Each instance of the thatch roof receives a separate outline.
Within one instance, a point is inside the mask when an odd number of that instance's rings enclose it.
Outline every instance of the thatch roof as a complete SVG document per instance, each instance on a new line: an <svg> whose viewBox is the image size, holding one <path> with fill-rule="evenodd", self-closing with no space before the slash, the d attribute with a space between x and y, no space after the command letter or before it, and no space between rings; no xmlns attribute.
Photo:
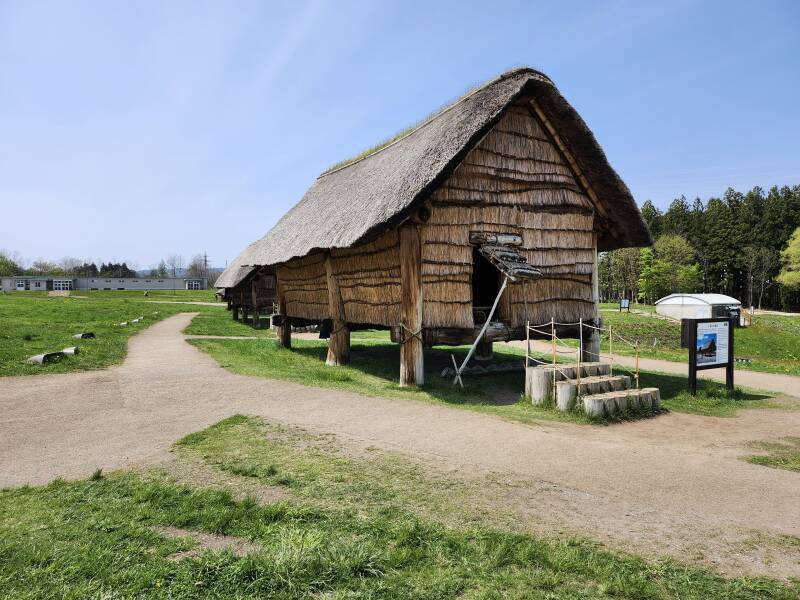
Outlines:
<svg viewBox="0 0 800 600"><path fill-rule="evenodd" d="M463 97L391 143L365 156L323 173L294 207L262 238L246 249L238 259L240 265L272 265L321 249L348 247L371 238L383 228L403 221L452 171L471 148L499 119L504 109L522 95L532 96L548 117L594 190L607 208L610 217L605 224L610 233L602 236L599 241L600 250L631 246L645 246L651 243L650 235L630 191L612 168L587 125L563 97L549 78L533 69L523 68L508 72Z"/></svg>
<svg viewBox="0 0 800 600"><path fill-rule="evenodd" d="M244 266L243 259L246 253L251 250L254 244L251 244L238 256L230 263L217 279L214 285L215 288L233 288L243 281L252 272L257 268L253 266Z"/></svg>

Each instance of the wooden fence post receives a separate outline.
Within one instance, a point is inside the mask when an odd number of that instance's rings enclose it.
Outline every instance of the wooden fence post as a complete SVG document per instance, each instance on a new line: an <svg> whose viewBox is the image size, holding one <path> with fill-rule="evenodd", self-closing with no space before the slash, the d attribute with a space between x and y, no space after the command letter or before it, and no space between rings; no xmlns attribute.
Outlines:
<svg viewBox="0 0 800 600"><path fill-rule="evenodd" d="M346 318L345 308L338 282L334 272L331 258L328 254L325 261L327 280L329 311L332 322L332 329L328 343L327 364L333 366L350 364L350 334Z"/></svg>
<svg viewBox="0 0 800 600"><path fill-rule="evenodd" d="M410 222L399 229L400 244L400 264L402 292L401 311L402 322L405 327L401 333L400 364L400 386L424 385L424 358L422 336L423 298L421 280L421 246L419 226Z"/></svg>

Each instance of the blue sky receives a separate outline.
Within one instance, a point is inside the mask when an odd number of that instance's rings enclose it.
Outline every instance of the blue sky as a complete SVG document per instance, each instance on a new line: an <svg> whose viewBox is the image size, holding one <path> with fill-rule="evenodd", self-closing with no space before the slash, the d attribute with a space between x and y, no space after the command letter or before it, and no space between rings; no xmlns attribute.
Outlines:
<svg viewBox="0 0 800 600"><path fill-rule="evenodd" d="M300 2L0 2L0 247L31 259L70 256L100 260L129 260L143 269L169 253L192 254L207 251L213 265L223 266L247 244L265 233L326 167L389 136L478 84L513 66L529 65L548 74L593 130L609 158L640 204L648 198L664 208L674 196L719 196L725 189L800 183L800 2L691 2L348 2L344 0Z"/></svg>

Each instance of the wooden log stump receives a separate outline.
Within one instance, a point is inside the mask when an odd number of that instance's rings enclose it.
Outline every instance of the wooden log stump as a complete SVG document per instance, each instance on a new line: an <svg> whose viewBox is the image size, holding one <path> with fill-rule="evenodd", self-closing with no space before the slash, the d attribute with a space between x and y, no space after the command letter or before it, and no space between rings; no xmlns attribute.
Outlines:
<svg viewBox="0 0 800 600"><path fill-rule="evenodd" d="M416 223L411 222L400 228L399 234L400 242L400 274L402 294L401 307L401 318L404 326L402 330L400 354L400 386L424 385L424 349L422 337L423 297L421 277L421 243L419 227Z"/></svg>
<svg viewBox="0 0 800 600"><path fill-rule="evenodd" d="M636 411L640 410L641 406L638 390L629 390L628 397L628 406L630 411Z"/></svg>
<svg viewBox="0 0 800 600"><path fill-rule="evenodd" d="M628 412L629 404L629 396L627 392L618 394L616 398L617 410L619 414L624 414Z"/></svg>
<svg viewBox="0 0 800 600"><path fill-rule="evenodd" d="M583 376L588 377L594 377L598 375L598 365L590 363L582 365L582 370Z"/></svg>
<svg viewBox="0 0 800 600"><path fill-rule="evenodd" d="M651 404L653 412L660 412L661 408L660 390L657 388L644 388L650 393L651 399Z"/></svg>
<svg viewBox="0 0 800 600"><path fill-rule="evenodd" d="M611 374L611 365L608 363L598 363L596 366L598 376L607 376Z"/></svg>
<svg viewBox="0 0 800 600"><path fill-rule="evenodd" d="M239 321L240 317L239 313L239 309L238 305L234 305L233 304L231 313L232 315L232 319L235 321Z"/></svg>
<svg viewBox="0 0 800 600"><path fill-rule="evenodd" d="M526 394L531 400L533 405L541 405L546 403L553 398L553 384L552 373L548 370L535 367L526 367Z"/></svg>
<svg viewBox="0 0 800 600"><path fill-rule="evenodd" d="M591 397L583 398L583 405L585 414L590 417L597 418L604 416L605 412L605 399L601 396L595 396Z"/></svg>
<svg viewBox="0 0 800 600"><path fill-rule="evenodd" d="M618 414L619 410L618 395L612 392L610 392L604 395L604 410L606 415L613 416Z"/></svg>
<svg viewBox="0 0 800 600"><path fill-rule="evenodd" d="M573 383L566 381L556 382L556 399L557 409L562 412L567 412L571 410L575 407L577 395L577 391L576 387Z"/></svg>
<svg viewBox="0 0 800 600"><path fill-rule="evenodd" d="M652 397L650 392L646 388L639 391L640 408L644 411L648 411L648 412L652 410Z"/></svg>

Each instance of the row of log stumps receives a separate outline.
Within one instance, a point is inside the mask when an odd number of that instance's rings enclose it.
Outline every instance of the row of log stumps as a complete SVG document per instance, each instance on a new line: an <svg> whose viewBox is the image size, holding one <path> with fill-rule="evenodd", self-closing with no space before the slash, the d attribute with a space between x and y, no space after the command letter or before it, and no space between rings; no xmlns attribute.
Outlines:
<svg viewBox="0 0 800 600"><path fill-rule="evenodd" d="M654 414L660 412L661 406L660 391L656 388L648 388L636 389L632 387L631 377L627 375L611 375L611 363L595 362L588 362L579 364L549 364L526 367L525 394L534 405L554 405L558 411L565 412L580 409L588 416L595 418L622 416L629 414Z"/></svg>
<svg viewBox="0 0 800 600"><path fill-rule="evenodd" d="M66 356L79 354L79 348L74 346L64 348L60 351L44 353L32 356L25 360L27 363L32 364L44 365L57 362Z"/></svg>

